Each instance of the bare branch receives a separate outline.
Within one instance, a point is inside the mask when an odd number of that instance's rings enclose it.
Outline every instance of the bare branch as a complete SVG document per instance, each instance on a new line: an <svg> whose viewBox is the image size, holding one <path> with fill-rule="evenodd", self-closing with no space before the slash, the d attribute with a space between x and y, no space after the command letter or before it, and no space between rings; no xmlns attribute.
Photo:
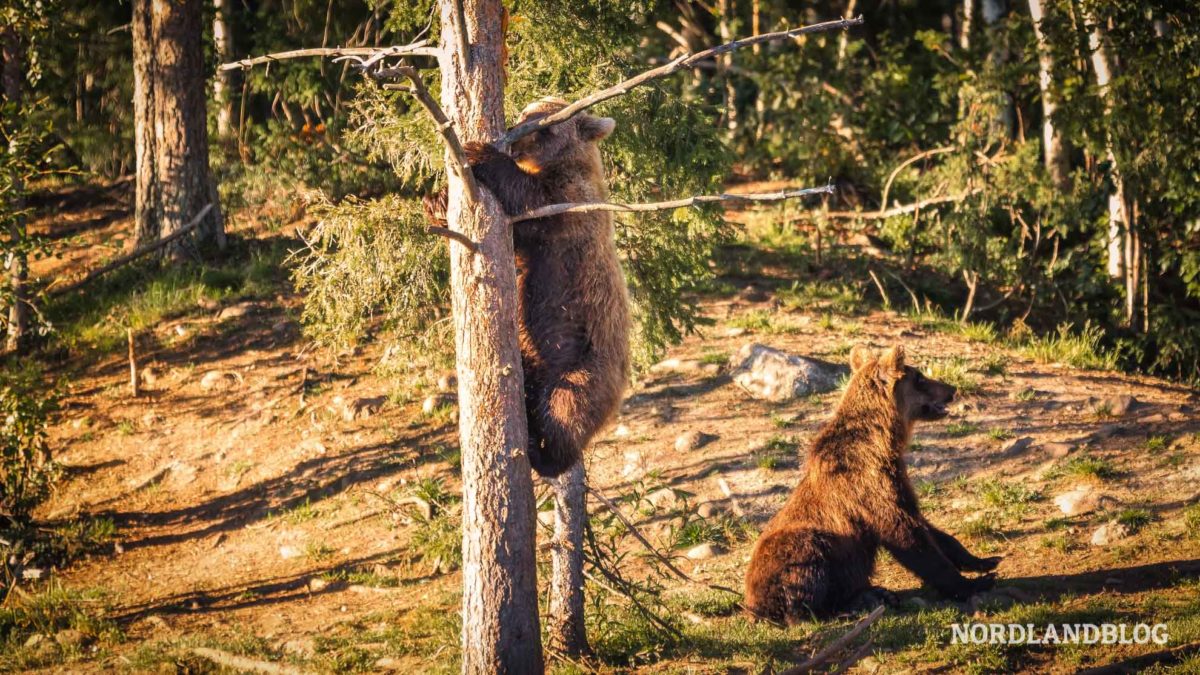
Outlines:
<svg viewBox="0 0 1200 675"><path fill-rule="evenodd" d="M219 71L225 71L251 68L255 66L290 59L318 57L352 57L358 60L384 58L392 56L438 56L440 52L438 48L429 46L428 40L421 40L408 45L385 47L345 47L300 49L274 53L223 64L219 67Z"/></svg>
<svg viewBox="0 0 1200 675"><path fill-rule="evenodd" d="M677 209L700 204L733 201L778 201L817 194L832 194L835 190L832 184L817 188L811 188L764 193L699 195L671 201L637 204L625 204L604 202L582 203L566 203L547 205L510 218L510 224L524 221L570 213L609 212L647 212Z"/></svg>
<svg viewBox="0 0 1200 675"><path fill-rule="evenodd" d="M594 93L567 106L556 113L515 126L497 141L497 145L505 147L520 138L536 131L565 121L589 107L624 94L633 88L691 67L696 63L744 47L772 41L792 38L805 34L845 28L863 23L863 16L851 19L843 19L800 27L789 30L762 34L733 41L698 52L682 55L664 65L644 72L609 88Z"/></svg>
<svg viewBox="0 0 1200 675"><path fill-rule="evenodd" d="M832 642L808 660L794 667L783 671L780 675L800 675L812 672L829 662L831 658L847 646L884 614L886 608L882 604L860 621L846 633Z"/></svg>
<svg viewBox="0 0 1200 675"><path fill-rule="evenodd" d="M882 194L881 205L885 210L888 205L888 197L892 183L901 170L915 162L927 157L952 151L957 149L957 146L944 146L919 153L898 165L889 175L887 179Z"/></svg>
<svg viewBox="0 0 1200 675"><path fill-rule="evenodd" d="M834 219L885 219L893 216L907 214L932 205L962 201L968 197L980 193L981 189L972 189L949 195L928 198L917 202L876 211L833 211L822 214L822 217Z"/></svg>
<svg viewBox="0 0 1200 675"><path fill-rule="evenodd" d="M452 125L437 101L433 98L416 68L405 64L371 73L377 80L404 76L412 83L411 87L392 85L385 85L385 88L408 92L418 100L433 119L448 151L451 162L450 168L456 172L462 180L469 198L472 203L478 201L478 188L468 161L465 150Z"/></svg>
<svg viewBox="0 0 1200 675"><path fill-rule="evenodd" d="M176 231L153 242L140 247L129 253L119 257L95 270L87 274L82 278L65 286L45 289L49 296L53 297L62 295L78 289L99 277L183 237L199 227L205 217L213 207L211 203L205 205L190 221Z"/></svg>
<svg viewBox="0 0 1200 675"><path fill-rule="evenodd" d="M478 244L464 234L445 227L435 226L430 226L426 228L428 232L439 235L458 242L473 253L477 252L479 248Z"/></svg>

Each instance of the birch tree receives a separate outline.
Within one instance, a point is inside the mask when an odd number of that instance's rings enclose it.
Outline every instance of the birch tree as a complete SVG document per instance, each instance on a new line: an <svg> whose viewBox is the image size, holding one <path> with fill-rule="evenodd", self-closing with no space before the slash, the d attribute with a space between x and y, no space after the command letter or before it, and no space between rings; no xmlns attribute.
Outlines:
<svg viewBox="0 0 1200 675"><path fill-rule="evenodd" d="M1054 116L1058 106L1053 90L1053 79L1054 65L1052 52L1042 25L1043 15L1042 0L1028 0L1036 40L1039 68L1039 84L1043 113L1042 132L1043 154L1044 164L1053 184L1060 190L1066 191L1070 190L1069 158L1066 142L1055 126Z"/></svg>

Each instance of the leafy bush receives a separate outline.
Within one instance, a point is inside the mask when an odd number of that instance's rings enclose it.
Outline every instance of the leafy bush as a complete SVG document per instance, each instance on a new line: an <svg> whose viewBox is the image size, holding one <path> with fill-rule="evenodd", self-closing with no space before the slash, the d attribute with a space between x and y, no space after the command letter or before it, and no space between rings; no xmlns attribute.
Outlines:
<svg viewBox="0 0 1200 675"><path fill-rule="evenodd" d="M0 508L6 516L20 522L27 518L31 509L47 495L54 472L46 431L47 418L57 407L57 395L39 392L39 374L31 369L0 374Z"/></svg>

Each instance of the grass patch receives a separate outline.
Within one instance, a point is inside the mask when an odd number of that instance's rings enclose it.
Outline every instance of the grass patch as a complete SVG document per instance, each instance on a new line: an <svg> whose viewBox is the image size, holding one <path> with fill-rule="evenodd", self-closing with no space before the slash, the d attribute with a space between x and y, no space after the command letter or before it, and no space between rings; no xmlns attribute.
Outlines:
<svg viewBox="0 0 1200 675"><path fill-rule="evenodd" d="M1155 452L1160 452L1166 449L1170 446L1170 440L1164 436L1156 435L1148 438L1145 443L1145 446L1148 451Z"/></svg>
<svg viewBox="0 0 1200 675"><path fill-rule="evenodd" d="M1046 474L1047 478L1054 479L1064 477L1073 477L1105 481L1114 478L1118 473L1114 465L1107 459L1082 454L1070 458L1053 468Z"/></svg>
<svg viewBox="0 0 1200 675"><path fill-rule="evenodd" d="M778 289L776 296L780 303L789 310L813 311L820 309L826 309L845 314L854 314L862 311L863 299L858 288L852 285L827 281L794 281L789 287Z"/></svg>
<svg viewBox="0 0 1200 675"><path fill-rule="evenodd" d="M699 360L701 364L708 365L718 365L722 366L726 365L729 361L730 356L728 352L709 352L702 355Z"/></svg>
<svg viewBox="0 0 1200 675"><path fill-rule="evenodd" d="M799 447L794 437L777 434L769 438L765 444L753 453L755 464L759 469L774 470L784 466L796 459Z"/></svg>
<svg viewBox="0 0 1200 675"><path fill-rule="evenodd" d="M1189 537L1196 538L1200 538L1200 502L1189 506L1183 510L1183 520L1185 531Z"/></svg>
<svg viewBox="0 0 1200 675"><path fill-rule="evenodd" d="M927 374L931 379L942 381L955 387L960 393L965 395L977 392L980 386L977 378L971 374L967 361L961 357L953 357L953 358L936 362L929 367Z"/></svg>
<svg viewBox="0 0 1200 675"><path fill-rule="evenodd" d="M1126 508L1119 512L1116 516L1115 520L1120 524L1125 526L1132 532L1137 532L1147 525L1153 520L1153 516L1148 510L1136 508Z"/></svg>
<svg viewBox="0 0 1200 675"><path fill-rule="evenodd" d="M1039 337L1032 337L1019 348L1025 356L1042 363L1059 363L1076 368L1098 370L1118 370L1120 355L1116 351L1106 350L1102 345L1103 329L1087 323L1079 333L1073 333L1070 324L1062 324L1055 333Z"/></svg>
<svg viewBox="0 0 1200 675"><path fill-rule="evenodd" d="M977 424L964 420L950 423L946 425L946 433L952 437L964 437L976 433L981 427Z"/></svg>
<svg viewBox="0 0 1200 675"><path fill-rule="evenodd" d="M1001 442L1012 439L1014 435L1011 431L1001 428L992 428L988 430L987 434L990 439L996 441Z"/></svg>
<svg viewBox="0 0 1200 675"><path fill-rule="evenodd" d="M18 672L47 667L84 658L93 646L103 647L121 642L124 637L118 625L102 617L105 611L105 594L98 590L79 591L65 588L55 581L43 591L20 599L10 598L5 607L0 608L0 671ZM59 644L54 637L63 630L77 630L83 638L80 644Z"/></svg>

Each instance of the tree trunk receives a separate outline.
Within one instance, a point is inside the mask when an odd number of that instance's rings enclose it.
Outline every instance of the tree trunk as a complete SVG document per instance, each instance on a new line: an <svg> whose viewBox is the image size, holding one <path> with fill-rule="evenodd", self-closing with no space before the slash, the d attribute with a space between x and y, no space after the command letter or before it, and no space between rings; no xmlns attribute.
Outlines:
<svg viewBox="0 0 1200 675"><path fill-rule="evenodd" d="M216 189L210 173L206 116L205 75L201 45L202 26L201 0L134 0L132 28L134 73L134 103L136 170L135 220L138 245L152 242L179 229L208 203L215 205L197 232L199 238L223 248L225 243L224 227ZM176 259L185 253L185 240L164 248L165 255Z"/></svg>
<svg viewBox="0 0 1200 675"><path fill-rule="evenodd" d="M969 50L971 42L971 33L973 25L974 5L974 0L963 0L963 13L959 38L959 45L964 50Z"/></svg>
<svg viewBox="0 0 1200 675"><path fill-rule="evenodd" d="M1008 13L1007 0L981 0L981 14L987 34L989 45L988 63L994 69L1000 69L1007 60L1005 45L1000 39L1001 23ZM1015 111L1013 99L1010 93L1003 91L998 92L1000 111L994 122L996 133L1006 138L1012 138L1015 130Z"/></svg>
<svg viewBox="0 0 1200 675"><path fill-rule="evenodd" d="M587 520L586 497L586 475L583 463L579 462L565 473L550 481L554 491L555 521L551 551L552 563L552 577L550 581L549 638L553 646L567 656L578 657L590 654L586 631L584 606L583 543Z"/></svg>
<svg viewBox="0 0 1200 675"><path fill-rule="evenodd" d="M500 205L487 190L479 190L479 201L471 203L456 172L448 171L447 223L480 245L476 254L451 242L451 281L459 393L463 494L463 592L462 672L467 673L541 673L544 667L540 642L535 561L535 504L528 455L522 362L518 344L516 279L511 228ZM504 57L503 8L500 0L439 0L443 54L440 58L442 107L463 141L490 141L504 132ZM466 54L459 47L465 40L470 46Z"/></svg>
<svg viewBox="0 0 1200 675"><path fill-rule="evenodd" d="M9 178L10 203L5 206L12 212L12 219L9 225L9 243L12 249L7 257L6 265L9 278L10 292L6 331L6 351L12 353L20 351L28 334L29 314L27 281L28 273L28 257L21 247L27 235L25 218L22 214L25 207L24 190L24 177L18 162ZM3 90L7 103L19 109L22 103L25 73L25 47L16 29L11 26L3 31ZM22 152L29 152L29 148L20 148L16 133L12 135L7 150L11 155ZM15 123L20 124L22 120L16 119Z"/></svg>
<svg viewBox="0 0 1200 675"><path fill-rule="evenodd" d="M736 86L732 77L733 63L733 53L730 51L720 56L718 61L719 71L724 89L726 129L730 132L737 131L739 120L736 98ZM732 40L732 25L734 8L732 0L720 0L719 9L720 16L718 29L721 43L726 43Z"/></svg>
<svg viewBox="0 0 1200 675"><path fill-rule="evenodd" d="M1057 131L1053 119L1057 106L1052 90L1053 78L1053 57L1042 26L1043 15L1042 0L1028 0L1036 38L1039 64L1039 81L1043 112L1043 139L1044 163L1053 183L1061 191L1071 191L1068 149L1064 140Z"/></svg>
<svg viewBox="0 0 1200 675"><path fill-rule="evenodd" d="M1125 273L1125 234L1128 222L1125 212L1126 196L1119 165L1114 152L1111 133L1106 123L1111 113L1112 103L1109 94L1109 84L1112 78L1112 68L1104 33L1094 14L1083 5L1082 9L1084 21L1089 25L1089 49L1100 97L1104 106L1105 121L1105 146L1113 187L1108 198L1109 218L1107 236L1107 270L1111 278L1122 278Z"/></svg>
<svg viewBox="0 0 1200 675"><path fill-rule="evenodd" d="M233 112L232 93L234 89L234 79L236 71L219 71L213 79L213 99L217 106L216 123L216 132L219 139L226 139L231 136L233 127ZM218 63L224 63L233 60L234 44L231 22L232 14L232 0L213 0L214 11L213 26L214 48Z"/></svg>

